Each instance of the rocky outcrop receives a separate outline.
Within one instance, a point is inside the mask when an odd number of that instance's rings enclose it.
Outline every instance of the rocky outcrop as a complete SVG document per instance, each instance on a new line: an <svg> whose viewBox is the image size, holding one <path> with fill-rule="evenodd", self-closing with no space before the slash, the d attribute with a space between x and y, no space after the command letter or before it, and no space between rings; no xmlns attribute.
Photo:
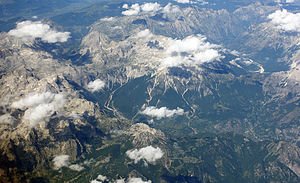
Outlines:
<svg viewBox="0 0 300 183"><path fill-rule="evenodd" d="M34 43L23 42L3 34L0 45L2 52L5 56L1 58L1 84L0 88L1 108L0 137L1 169L0 174L2 181L15 182L24 181L33 175L26 172L32 172L39 171L47 167L51 167L53 158L58 155L65 154L69 156L71 161L76 160L89 150L87 145L96 140L99 141L108 134L111 129L101 128L107 121L101 112L99 106L91 100L90 92L85 89L84 83L89 81L80 68L76 68L62 60L58 61L45 51L39 51L33 48ZM51 97L58 97L57 101ZM113 126L114 122L110 125Z"/></svg>

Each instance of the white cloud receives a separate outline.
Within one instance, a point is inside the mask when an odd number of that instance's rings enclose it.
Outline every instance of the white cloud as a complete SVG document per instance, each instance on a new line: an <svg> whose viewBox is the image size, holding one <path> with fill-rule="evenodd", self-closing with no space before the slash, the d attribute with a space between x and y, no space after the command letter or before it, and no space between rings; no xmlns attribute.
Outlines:
<svg viewBox="0 0 300 183"><path fill-rule="evenodd" d="M128 183L151 183L150 179L149 181L144 181L140 178L136 178L132 177L128 179L127 182Z"/></svg>
<svg viewBox="0 0 300 183"><path fill-rule="evenodd" d="M70 169L76 171L80 172L80 171L84 170L84 167L78 164L73 164L69 166Z"/></svg>
<svg viewBox="0 0 300 183"><path fill-rule="evenodd" d="M54 29L50 27L50 25L43 23L40 21L24 21L22 22L17 23L16 28L9 31L8 33L9 35L25 39L26 40L32 40L38 38L45 42L51 43L62 42L66 42L70 37L70 32L59 32Z"/></svg>
<svg viewBox="0 0 300 183"><path fill-rule="evenodd" d="M122 8L125 9L129 9L129 5L127 4L123 4Z"/></svg>
<svg viewBox="0 0 300 183"><path fill-rule="evenodd" d="M177 3L186 4L194 4L199 3L197 4L204 5L209 3L205 0L173 0L177 2Z"/></svg>
<svg viewBox="0 0 300 183"><path fill-rule="evenodd" d="M174 5L171 3L169 3L165 6L164 7L160 5L160 4L156 2L153 3L149 2L151 3L147 3L141 4L141 5L137 3L133 4L130 6L127 4L125 4L121 7L125 10L121 13L126 16L130 16L149 13L154 13L161 12L165 14L173 13L177 13L180 12L180 8L178 5ZM191 1L192 0L187 1L186 0L182 0L182 2L186 1L186 2L191 4L192 3L196 3L207 4L207 2L203 0Z"/></svg>
<svg viewBox="0 0 300 183"><path fill-rule="evenodd" d="M194 35L188 36L182 39L174 39L169 37L154 35L148 28L139 32L133 36L136 39L142 39L146 44L150 41L157 41L162 49L157 49L147 48L149 55L153 55L151 58L151 62L156 62L156 67L157 65L159 70L163 70L170 67L177 67L182 66L193 67L200 66L204 63L208 62L217 61L224 57L221 54L221 46L209 43L205 37L201 35ZM140 53L141 56L146 54ZM149 57L144 59L150 59Z"/></svg>
<svg viewBox="0 0 300 183"><path fill-rule="evenodd" d="M104 21L109 22L114 20L116 18L112 17L106 17L102 18L99 20Z"/></svg>
<svg viewBox="0 0 300 183"><path fill-rule="evenodd" d="M161 8L160 4L156 2L154 3L146 3L142 5L141 6L141 10L145 12L156 12L160 10Z"/></svg>
<svg viewBox="0 0 300 183"><path fill-rule="evenodd" d="M294 0L274 0L274 2L279 3L294 3L296 1Z"/></svg>
<svg viewBox="0 0 300 183"><path fill-rule="evenodd" d="M91 92L95 92L101 90L105 87L105 82L99 79L97 79L88 83L87 87Z"/></svg>
<svg viewBox="0 0 300 183"><path fill-rule="evenodd" d="M140 5L137 3L134 4L129 7L128 4L124 4L122 7L122 8L127 10L123 11L122 10L122 14L126 16L139 15L137 14L144 13L151 13L156 12L160 10L161 10L161 5L159 3L155 2L156 3L145 3L141 5Z"/></svg>
<svg viewBox="0 0 300 183"><path fill-rule="evenodd" d="M183 109L179 108L171 110L166 107L157 108L153 106L151 106L146 108L140 113L151 117L154 117L158 119L165 118L169 118L178 115L184 115L185 113Z"/></svg>
<svg viewBox="0 0 300 183"><path fill-rule="evenodd" d="M93 163L95 163L95 160L92 158L88 160L86 160L82 163L87 166L89 166Z"/></svg>
<svg viewBox="0 0 300 183"><path fill-rule="evenodd" d="M30 127L34 127L41 122L47 120L53 113L57 111L61 108L63 107L65 100L63 95L61 94L55 94L50 92L46 92L44 93L40 93L30 94L24 98L12 103L12 107L24 110L26 109L23 119L27 121L29 121L29 125Z"/></svg>
<svg viewBox="0 0 300 183"><path fill-rule="evenodd" d="M195 65L199 65L203 63L217 60L222 57L221 56L218 50L217 51L218 46L207 42L205 37L198 35L196 36L192 35L194 36L189 36L181 40L171 40L167 49L166 52L168 56L164 59L162 61L162 66L167 67L171 67L183 65L190 66Z"/></svg>
<svg viewBox="0 0 300 183"><path fill-rule="evenodd" d="M128 10L122 11L123 16L124 15L127 16L138 15L140 13L141 9L139 4L138 3L134 3L136 4L131 5L130 9L128 6L124 5L122 6L126 9Z"/></svg>
<svg viewBox="0 0 300 183"><path fill-rule="evenodd" d="M153 35L149 29L144 29L146 30L143 30L137 33L136 38L142 38L149 37Z"/></svg>
<svg viewBox="0 0 300 183"><path fill-rule="evenodd" d="M155 164L156 161L162 158L164 154L162 150L159 147L155 148L151 146L147 146L147 147L142 148L138 150L139 149L129 150L126 153L126 154L130 159L134 160L135 163L137 163L141 160L145 160L149 163L151 164Z"/></svg>
<svg viewBox="0 0 300 183"><path fill-rule="evenodd" d="M19 101L11 103L13 108L25 109L29 107L34 107L39 105L43 103L49 103L54 100L55 94L54 94L50 92L44 92L46 93L36 94L34 93L30 94L24 98L19 100Z"/></svg>
<svg viewBox="0 0 300 183"><path fill-rule="evenodd" d="M282 10L278 10L268 16L268 19L270 19L272 24L278 29L289 32L300 32L300 13L291 13L284 9Z"/></svg>
<svg viewBox="0 0 300 183"><path fill-rule="evenodd" d="M97 180L93 180L89 183L102 183L102 182Z"/></svg>
<svg viewBox="0 0 300 183"><path fill-rule="evenodd" d="M115 183L125 183L125 179L123 178L119 179L118 179L113 182Z"/></svg>
<svg viewBox="0 0 300 183"><path fill-rule="evenodd" d="M0 118L0 124L6 124L13 125L15 122L15 118L13 117L9 114L3 114L5 115L1 115Z"/></svg>
<svg viewBox="0 0 300 183"><path fill-rule="evenodd" d="M102 183L108 179L106 176L99 174L101 175L98 175L96 179L91 181L90 183Z"/></svg>
<svg viewBox="0 0 300 183"><path fill-rule="evenodd" d="M57 155L52 161L54 166L55 167L53 168L57 170L63 167L67 167L68 166L70 162L69 161L69 155Z"/></svg>
<svg viewBox="0 0 300 183"><path fill-rule="evenodd" d="M192 1L190 0L175 0L176 2L184 4L186 3L190 3Z"/></svg>
<svg viewBox="0 0 300 183"><path fill-rule="evenodd" d="M103 175L98 175L97 178L98 180L103 181L107 180L107 177Z"/></svg>
<svg viewBox="0 0 300 183"><path fill-rule="evenodd" d="M172 3L168 3L162 10L163 13L167 14L172 13L176 13L180 12L180 10L179 6L171 4Z"/></svg>
<svg viewBox="0 0 300 183"><path fill-rule="evenodd" d="M126 178L121 178L114 180L109 181L108 177L107 177L103 175L97 175L99 176L95 179L89 182L92 183L102 183L106 181L108 181L112 183L149 183L153 182L151 180L145 181L144 182L141 178L131 177L127 178L126 182L125 179Z"/></svg>

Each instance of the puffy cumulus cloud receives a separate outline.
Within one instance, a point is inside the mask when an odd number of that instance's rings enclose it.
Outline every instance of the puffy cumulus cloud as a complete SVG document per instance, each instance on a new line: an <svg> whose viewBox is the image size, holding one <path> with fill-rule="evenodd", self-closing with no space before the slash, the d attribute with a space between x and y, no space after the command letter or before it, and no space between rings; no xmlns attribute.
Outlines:
<svg viewBox="0 0 300 183"><path fill-rule="evenodd" d="M99 79L97 79L88 83L87 87L91 92L95 92L101 90L105 87L105 82Z"/></svg>
<svg viewBox="0 0 300 183"><path fill-rule="evenodd" d="M139 15L137 14L143 13L147 13L156 12L162 9L161 5L159 3L155 2L156 3L145 3L141 5L137 3L134 4L130 6L128 4L124 4L122 7L123 9L127 9L123 11L122 10L122 14L126 16Z"/></svg>
<svg viewBox="0 0 300 183"><path fill-rule="evenodd" d="M141 5L137 3L133 4L130 6L127 4L125 4L121 7L125 10L121 12L123 13L122 14L126 16L130 16L148 13L154 13L161 12L165 14L176 13L180 12L180 7L171 3L169 3L165 6L161 6L159 3L155 2L156 3L147 3L141 4ZM189 1L189 3L193 3L195 1Z"/></svg>
<svg viewBox="0 0 300 183"><path fill-rule="evenodd" d="M25 39L26 40L30 40L38 38L45 42L51 43L62 42L66 42L70 37L70 32L59 32L54 29L50 27L50 25L43 23L40 21L25 21L17 23L17 24L16 28L9 31L8 33L9 35Z"/></svg>
<svg viewBox="0 0 300 183"><path fill-rule="evenodd" d="M152 41L156 41L162 49L157 50L149 49L149 53L156 52L153 56L158 55L160 57L153 57L154 61L159 63L159 69L163 69L171 67L187 66L191 67L200 66L204 63L208 62L217 61L224 57L221 53L222 49L221 46L209 43L205 37L201 35L194 35L188 36L183 39L174 39L170 37L166 37L155 35L148 29L146 29L141 31L134 35L135 39L142 39L146 42Z"/></svg>
<svg viewBox="0 0 300 183"><path fill-rule="evenodd" d="M24 110L26 109L24 116L24 120L29 121L29 125L30 127L34 127L41 122L46 120L55 112L62 108L64 104L65 100L64 96L61 94L57 94L49 92L44 92L46 93L38 93L30 94L24 98L12 103L11 107Z"/></svg>
<svg viewBox="0 0 300 183"><path fill-rule="evenodd" d="M136 34L136 38L145 38L153 36L153 35L149 29L144 29L146 30L143 30L139 32Z"/></svg>
<svg viewBox="0 0 300 183"><path fill-rule="evenodd" d="M139 149L129 150L126 153L126 154L130 159L134 160L135 163L137 163L141 160L145 160L147 162L151 164L155 164L156 161L162 158L164 154L162 150L159 147L155 148L152 146L149 146L142 148L138 150Z"/></svg>
<svg viewBox="0 0 300 183"><path fill-rule="evenodd" d="M52 160L54 167L54 169L58 170L59 169L63 167L68 167L70 162L69 159L69 155L58 155Z"/></svg>
<svg viewBox="0 0 300 183"><path fill-rule="evenodd" d="M284 10L278 10L268 16L268 19L270 19L272 24L278 29L289 32L300 32L300 13L293 13L286 11L288 10L282 9Z"/></svg>
<svg viewBox="0 0 300 183"><path fill-rule="evenodd" d="M161 5L159 3L155 2L156 3L146 3L142 5L141 6L141 10L145 12L156 12L160 10L161 9Z"/></svg>
<svg viewBox="0 0 300 183"><path fill-rule="evenodd" d="M184 115L185 113L183 109L179 108L171 110L166 107L157 108L153 106L150 106L146 108L140 113L142 114L159 119L164 118L169 118L178 115Z"/></svg>
<svg viewBox="0 0 300 183"><path fill-rule="evenodd" d="M78 164L73 164L69 166L70 169L76 171L80 172L81 171L85 169L84 167Z"/></svg>
<svg viewBox="0 0 300 183"><path fill-rule="evenodd" d="M167 67L171 67L183 65L189 66L194 65L199 65L206 62L209 62L217 60L221 58L221 55L218 50L218 46L207 42L205 37L198 35L196 36L192 35L194 36L189 36L181 40L171 40L169 41L169 45L166 51L167 55L167 57L162 60L162 66Z"/></svg>
<svg viewBox="0 0 300 183"><path fill-rule="evenodd" d="M122 10L122 14L126 16L138 15L140 13L141 9L139 4L137 3L134 4L130 6L130 7L126 4L123 5L123 8L127 10L123 11Z"/></svg>
<svg viewBox="0 0 300 183"><path fill-rule="evenodd" d="M128 178L127 183L151 183L151 180L147 181L143 181L141 178L137 178L131 177L132 178Z"/></svg>

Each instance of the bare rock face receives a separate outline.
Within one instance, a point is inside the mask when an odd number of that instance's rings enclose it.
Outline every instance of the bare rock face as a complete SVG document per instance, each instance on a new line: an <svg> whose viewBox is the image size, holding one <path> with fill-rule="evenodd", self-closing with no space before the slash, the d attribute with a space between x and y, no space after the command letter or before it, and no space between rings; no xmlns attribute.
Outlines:
<svg viewBox="0 0 300 183"><path fill-rule="evenodd" d="M293 172L299 176L300 174L300 164L298 160L297 160L300 155L300 149L296 145L292 145L288 143L282 141L276 144L274 143L269 145L270 151L273 154L277 155L280 162L281 162L289 167Z"/></svg>
<svg viewBox="0 0 300 183"><path fill-rule="evenodd" d="M159 144L160 144L164 145L166 142L166 138L163 132L160 131L150 127L148 125L141 123L137 123L128 129L128 135L132 138L132 142L135 147L143 147L148 146L154 144L158 145Z"/></svg>
<svg viewBox="0 0 300 183"><path fill-rule="evenodd" d="M103 118L98 105L84 98L82 94L77 88L81 81L80 71L68 64L54 59L49 53L31 48L31 43L20 43L13 38L2 35L0 46L5 57L1 57L1 81L0 92L1 103L0 120L1 140L0 147L1 159L0 176L10 182L18 182L26 179L25 172L33 172L37 169L51 166L51 162L54 157L61 154L65 154L69 156L71 161L75 160L88 150L86 145L96 138L100 140L106 134L100 130L99 126ZM80 90L85 91L84 86ZM15 180L8 177L15 177Z"/></svg>

